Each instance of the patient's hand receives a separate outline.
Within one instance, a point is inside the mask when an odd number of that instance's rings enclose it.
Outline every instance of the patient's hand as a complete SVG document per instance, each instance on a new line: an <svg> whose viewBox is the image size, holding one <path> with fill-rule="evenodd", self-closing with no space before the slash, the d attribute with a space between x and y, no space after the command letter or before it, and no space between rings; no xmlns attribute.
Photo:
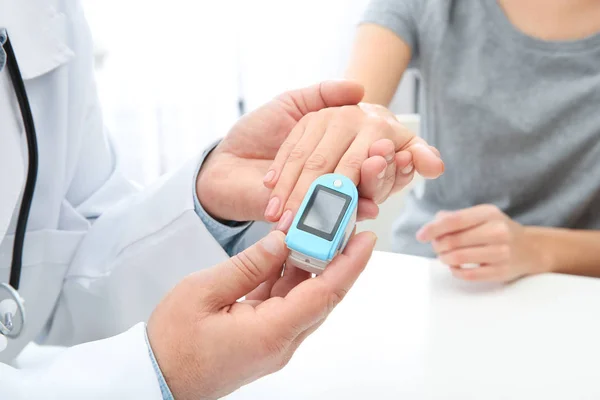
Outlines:
<svg viewBox="0 0 600 400"><path fill-rule="evenodd" d="M544 263L543 254L533 241L528 237L526 228L511 219L495 206L491 205L482 205L454 212L439 212L435 220L424 226L417 234L417 239L423 242L432 242L433 247L442 262L450 266L453 274L458 278L471 281L485 281L506 282L514 280L524 276L536 273ZM460 267L465 264L480 264L478 268L464 269Z"/></svg>
<svg viewBox="0 0 600 400"><path fill-rule="evenodd" d="M304 115L329 107L357 104L364 95L364 88L359 84L347 81L331 81L303 89L289 92L282 95L239 120L220 144L204 162L197 181L197 190L200 201L207 212L217 219L239 221L264 220L263 214L269 198L270 190L263 186L263 178L282 144ZM378 209L371 207L370 211L376 213Z"/></svg>
<svg viewBox="0 0 600 400"><path fill-rule="evenodd" d="M321 175L333 172L343 174L352 180L358 187L361 198L379 204L411 182L416 171L426 178L436 178L443 173L444 165L437 150L431 147L400 124L392 113L382 106L360 104L360 105L331 108L308 114L299 122L283 144L264 179L265 186L273 189L265 214L268 221L280 221L278 228L284 231L288 229L305 195L313 181Z"/></svg>

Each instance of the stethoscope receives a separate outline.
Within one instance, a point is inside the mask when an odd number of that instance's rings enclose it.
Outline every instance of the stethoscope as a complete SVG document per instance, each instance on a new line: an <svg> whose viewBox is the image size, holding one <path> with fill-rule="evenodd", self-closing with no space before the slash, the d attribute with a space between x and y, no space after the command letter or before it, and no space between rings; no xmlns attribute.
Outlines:
<svg viewBox="0 0 600 400"><path fill-rule="evenodd" d="M13 48L7 34L4 46L0 43L0 48L3 47L6 53L6 65L18 102L25 130L28 149L28 170L15 232L9 283L0 283L0 298L5 298L0 303L0 336L14 339L19 337L23 331L26 316L25 312L24 301L18 293L21 277L24 242L27 224L32 204L38 172L38 156L37 137L32 113L24 83Z"/></svg>

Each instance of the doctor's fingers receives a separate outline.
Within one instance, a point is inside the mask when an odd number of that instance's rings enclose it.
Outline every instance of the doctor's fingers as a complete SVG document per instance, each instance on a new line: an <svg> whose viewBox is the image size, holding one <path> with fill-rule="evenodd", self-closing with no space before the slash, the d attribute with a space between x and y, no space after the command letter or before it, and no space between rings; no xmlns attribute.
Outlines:
<svg viewBox="0 0 600 400"><path fill-rule="evenodd" d="M270 298L273 287L278 280L282 277L283 267L274 272L267 280L262 283L255 289L246 296L246 300L253 301L264 301Z"/></svg>
<svg viewBox="0 0 600 400"><path fill-rule="evenodd" d="M299 268L289 265L291 266L286 265L284 269L283 275L274 285L271 292L271 297L284 297L294 288L303 282L312 277L312 274Z"/></svg>
<svg viewBox="0 0 600 400"><path fill-rule="evenodd" d="M304 281L311 278L312 275L308 272L290 265L285 265L283 273L264 282L255 290L246 297L247 300L258 301L265 301L272 297L284 297L295 287Z"/></svg>
<svg viewBox="0 0 600 400"><path fill-rule="evenodd" d="M256 301L265 301L272 297L285 297L289 291L305 280L311 278L312 275L310 273L290 265L285 265L282 275L280 270L278 274L270 278L249 294L246 297L247 300Z"/></svg>
<svg viewBox="0 0 600 400"><path fill-rule="evenodd" d="M284 242L284 233L277 231L273 231L260 241L239 254L212 268L198 273L195 278L201 287L199 291L199 300L212 311L216 311L226 306L233 304L239 299L247 295L280 269L289 254Z"/></svg>
<svg viewBox="0 0 600 400"><path fill-rule="evenodd" d="M290 115L299 121L309 113L318 111L325 108L334 107L339 107L347 105L356 105L361 101L364 95L364 87L358 82L347 80L330 80L305 88L287 92L277 97L276 101L284 104Z"/></svg>
<svg viewBox="0 0 600 400"><path fill-rule="evenodd" d="M373 233L364 232L353 237L349 242L344 252L336 257L321 275L303 282L291 290L284 299L278 298L269 299L255 309L267 318L272 320L274 324L290 329L289 333L298 336L318 323L328 316L333 309L340 303L363 271L371 256L377 239Z"/></svg>

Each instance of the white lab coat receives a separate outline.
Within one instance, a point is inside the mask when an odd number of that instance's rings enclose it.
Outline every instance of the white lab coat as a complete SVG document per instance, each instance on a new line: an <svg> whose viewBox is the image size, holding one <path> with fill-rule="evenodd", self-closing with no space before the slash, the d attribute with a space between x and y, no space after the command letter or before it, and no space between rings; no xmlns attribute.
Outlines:
<svg viewBox="0 0 600 400"><path fill-rule="evenodd" d="M9 341L8 348L0 354L0 399L162 399L145 340L145 326L139 323L146 320L163 295L187 274L223 261L227 255L195 214L193 199L194 179L199 163L197 158L147 191L140 192L118 172L116 157L104 131L94 82L92 41L78 0L0 0L0 27L7 27L25 82L37 129L40 159L39 175L26 238L20 294L25 299L28 322L21 339ZM0 282L8 282L15 222L27 161L26 141L15 95L5 68L0 74L0 185L0 211L0 268ZM69 348L32 369L29 361L20 363L16 356L33 340L48 345L71 346L95 340L99 341Z"/></svg>

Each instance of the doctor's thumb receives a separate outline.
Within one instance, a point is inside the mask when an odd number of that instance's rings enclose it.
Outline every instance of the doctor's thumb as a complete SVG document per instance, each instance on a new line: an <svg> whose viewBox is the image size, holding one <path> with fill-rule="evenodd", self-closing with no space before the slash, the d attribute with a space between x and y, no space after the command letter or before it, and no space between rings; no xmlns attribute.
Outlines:
<svg viewBox="0 0 600 400"><path fill-rule="evenodd" d="M275 273L282 268L289 252L285 244L285 235L279 231L273 231L257 243L239 254L209 270L205 276L210 283L211 288L210 292L213 297L210 302L218 309L228 305L232 304L255 289Z"/></svg>

